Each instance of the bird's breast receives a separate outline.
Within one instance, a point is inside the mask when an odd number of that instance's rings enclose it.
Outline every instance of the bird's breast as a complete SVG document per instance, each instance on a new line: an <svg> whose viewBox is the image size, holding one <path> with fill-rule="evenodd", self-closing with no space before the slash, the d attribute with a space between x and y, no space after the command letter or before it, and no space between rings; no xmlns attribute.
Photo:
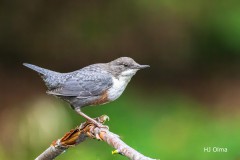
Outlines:
<svg viewBox="0 0 240 160"><path fill-rule="evenodd" d="M109 87L108 94L108 98L110 101L114 101L115 100L122 94L130 80L130 79L121 78L117 79L118 78L112 78L113 82L113 85L110 89Z"/></svg>

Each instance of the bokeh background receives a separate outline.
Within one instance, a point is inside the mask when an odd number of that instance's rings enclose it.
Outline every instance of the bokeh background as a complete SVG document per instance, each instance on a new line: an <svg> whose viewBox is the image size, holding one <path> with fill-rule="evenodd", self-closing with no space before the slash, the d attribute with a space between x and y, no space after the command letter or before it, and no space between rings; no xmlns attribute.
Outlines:
<svg viewBox="0 0 240 160"><path fill-rule="evenodd" d="M132 80L124 94L116 101L102 106L85 108L84 112L95 118L105 113L112 119L107 124L113 132L119 134L126 143L148 156L165 160L184 160L188 159L201 160L240 160L240 154L240 52L240 2L236 0L222 0L218 1L198 0L193 1L163 0L121 0L101 1L97 0L79 1L16 0L2 0L0 4L0 86L1 90L0 99L0 159L4 160L17 159L33 159L49 146L52 141L57 139L84 120L69 108L67 104L60 100L45 94L46 88L38 75L30 70L22 66L23 62L32 63L43 67L62 72L72 71L93 63L102 62L108 62L120 56L127 56L131 57L141 64L150 64L151 68L140 71ZM111 155L112 148L105 143L90 139L56 158L60 160L75 159L95 160L108 159L122 160L127 158L118 155ZM204 147L217 147L229 149L226 153L207 153L203 151Z"/></svg>

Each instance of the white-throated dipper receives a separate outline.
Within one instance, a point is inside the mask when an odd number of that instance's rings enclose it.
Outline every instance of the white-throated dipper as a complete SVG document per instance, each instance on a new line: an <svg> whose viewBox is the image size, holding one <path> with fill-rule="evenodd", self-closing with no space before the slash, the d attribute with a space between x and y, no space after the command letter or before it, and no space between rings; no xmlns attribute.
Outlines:
<svg viewBox="0 0 240 160"><path fill-rule="evenodd" d="M68 102L75 111L82 116L93 123L100 127L103 126L82 112L81 109L86 106L97 105L104 104L115 100L121 95L132 78L139 69L143 69L149 67L149 65L141 65L135 62L132 58L126 57L121 57L108 63L99 63L90 65L78 70L72 72L66 73L61 73L42 68L31 64L24 63L23 65L39 73L44 81L48 89L47 94L53 95L58 97Z"/></svg>

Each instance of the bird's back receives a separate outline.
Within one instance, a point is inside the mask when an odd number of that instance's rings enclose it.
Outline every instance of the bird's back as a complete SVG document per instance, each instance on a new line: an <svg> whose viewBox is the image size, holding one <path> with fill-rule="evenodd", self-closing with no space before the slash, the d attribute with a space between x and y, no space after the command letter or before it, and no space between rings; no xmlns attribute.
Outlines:
<svg viewBox="0 0 240 160"><path fill-rule="evenodd" d="M46 92L49 94L54 95L60 98L69 102L73 108L77 106L80 107L85 107L83 106L102 104L108 102L108 98L106 94L108 89L112 87L113 83L111 75L102 68L101 64L94 64L73 72L66 73L62 73L61 78L59 85L55 88L48 91Z"/></svg>

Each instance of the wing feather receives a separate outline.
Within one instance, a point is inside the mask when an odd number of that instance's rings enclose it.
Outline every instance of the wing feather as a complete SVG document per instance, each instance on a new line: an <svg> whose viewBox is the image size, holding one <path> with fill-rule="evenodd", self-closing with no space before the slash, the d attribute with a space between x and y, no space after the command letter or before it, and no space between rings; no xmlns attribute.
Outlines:
<svg viewBox="0 0 240 160"><path fill-rule="evenodd" d="M65 80L63 84L59 85L60 86L56 88L47 92L49 94L60 96L72 96L76 97L83 98L91 96L96 96L100 95L105 91L110 88L113 84L111 76L108 74L97 72L86 72L82 73L79 73L73 76L69 77Z"/></svg>

